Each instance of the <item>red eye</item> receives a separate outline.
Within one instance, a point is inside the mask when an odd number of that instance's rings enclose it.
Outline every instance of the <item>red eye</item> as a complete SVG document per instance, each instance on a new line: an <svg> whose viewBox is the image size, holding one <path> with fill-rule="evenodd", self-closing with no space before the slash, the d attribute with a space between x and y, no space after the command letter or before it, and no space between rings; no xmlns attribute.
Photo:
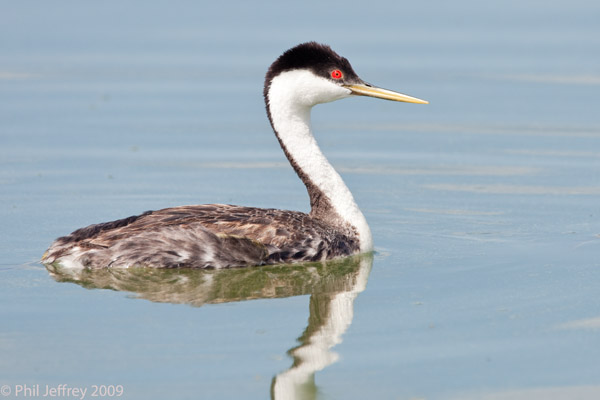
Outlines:
<svg viewBox="0 0 600 400"><path fill-rule="evenodd" d="M331 77L334 79L341 79L343 75L341 71L336 69L331 72Z"/></svg>

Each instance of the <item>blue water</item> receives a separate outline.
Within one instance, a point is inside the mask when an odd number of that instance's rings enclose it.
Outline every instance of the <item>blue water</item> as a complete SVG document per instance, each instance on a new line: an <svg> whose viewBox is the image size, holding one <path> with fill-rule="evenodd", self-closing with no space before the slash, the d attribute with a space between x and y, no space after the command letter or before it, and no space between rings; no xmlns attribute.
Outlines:
<svg viewBox="0 0 600 400"><path fill-rule="evenodd" d="M594 1L522 2L308 2L214 3L191 2L59 2L6 2L0 17L0 393L8 398L42 398L44 386L88 387L87 399L94 385L122 385L125 399L317 398L322 399L595 399L600 397L600 202L600 24L600 5ZM262 100L263 77L267 67L283 50L305 40L323 41L348 58L365 81L431 101L427 107L357 98L319 106L312 113L317 140L352 190L374 233L376 253L373 259L244 272L102 273L77 275L47 270L37 262L53 239L83 226L169 206L217 202L307 211L308 201L304 188L286 162L267 121ZM327 361L320 365L299 354L308 349ZM41 385L39 397L16 390ZM292 392L280 388L295 380L299 383ZM329 340L331 346L316 352L317 344Z"/></svg>

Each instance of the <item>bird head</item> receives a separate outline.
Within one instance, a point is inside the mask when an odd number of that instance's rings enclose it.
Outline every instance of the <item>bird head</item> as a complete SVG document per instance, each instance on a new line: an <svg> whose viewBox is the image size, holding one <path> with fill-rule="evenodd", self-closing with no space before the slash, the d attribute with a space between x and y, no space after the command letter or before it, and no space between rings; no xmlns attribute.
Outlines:
<svg viewBox="0 0 600 400"><path fill-rule="evenodd" d="M264 95L268 105L271 101L283 101L303 107L311 107L317 104L329 102L356 95L373 97L396 101L425 104L429 103L423 100L371 85L362 80L354 71L349 61L332 50L329 46L312 42L308 42L296 46L286 51L270 66L265 78Z"/></svg>

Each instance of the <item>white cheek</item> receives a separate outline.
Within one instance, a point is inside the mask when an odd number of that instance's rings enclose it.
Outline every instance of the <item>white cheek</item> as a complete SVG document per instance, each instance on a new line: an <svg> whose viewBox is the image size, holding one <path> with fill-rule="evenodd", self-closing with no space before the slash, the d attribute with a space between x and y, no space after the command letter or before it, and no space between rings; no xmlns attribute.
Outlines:
<svg viewBox="0 0 600 400"><path fill-rule="evenodd" d="M334 83L327 79L315 75L311 72L306 70L292 70L283 73L274 78L271 84L269 95L271 101L284 101L289 104L294 104L307 107L311 107L317 104L329 102L345 98L351 96L351 91Z"/></svg>

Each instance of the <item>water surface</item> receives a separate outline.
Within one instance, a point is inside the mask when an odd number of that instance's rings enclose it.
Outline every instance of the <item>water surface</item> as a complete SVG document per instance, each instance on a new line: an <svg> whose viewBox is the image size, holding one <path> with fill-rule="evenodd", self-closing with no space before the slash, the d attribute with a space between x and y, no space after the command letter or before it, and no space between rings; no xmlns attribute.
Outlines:
<svg viewBox="0 0 600 400"><path fill-rule="evenodd" d="M40 4L10 3L0 17L0 300L0 383L15 391L16 385L123 385L126 399L207 398L439 399L595 399L600 397L600 305L597 294L600 283L600 122L598 115L600 72L600 6L592 1L479 3L474 1L411 3L377 1L354 8L343 2L283 4L278 2L206 4L195 2L56 2ZM36 262L53 239L82 226L176 205L217 202L307 211L307 194L282 154L267 122L262 99L262 82L267 66L284 50L307 39L326 42L351 61L359 76L370 82L431 101L428 107L357 98L316 107L312 115L319 144L349 185L372 227L376 249L375 258L291 267L218 272L186 271L105 271L75 275L46 269Z"/></svg>

